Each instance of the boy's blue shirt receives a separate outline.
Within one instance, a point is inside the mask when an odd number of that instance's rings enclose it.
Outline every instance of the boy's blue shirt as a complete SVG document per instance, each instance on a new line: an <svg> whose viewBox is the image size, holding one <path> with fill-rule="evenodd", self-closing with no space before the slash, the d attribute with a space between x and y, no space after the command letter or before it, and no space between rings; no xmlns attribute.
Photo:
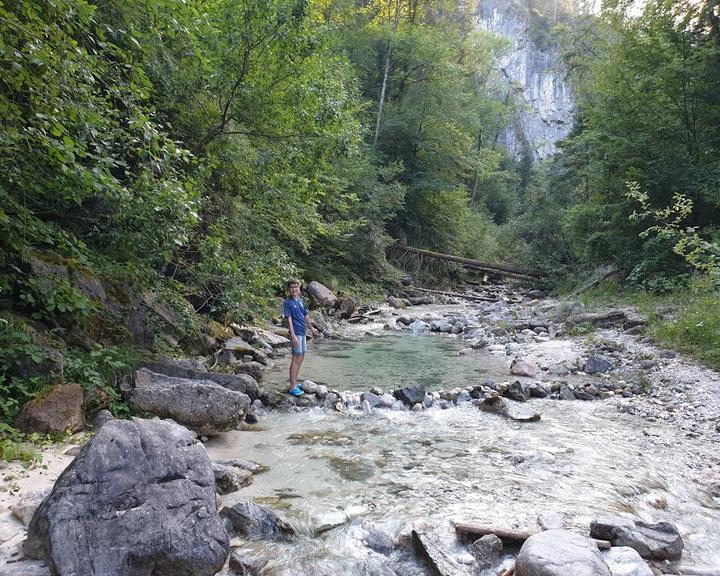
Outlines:
<svg viewBox="0 0 720 576"><path fill-rule="evenodd" d="M292 321L295 335L298 336L302 336L306 335L306 331L305 316L307 315L307 311L304 302L302 298L295 299L289 296L284 302L284 310L283 315Z"/></svg>

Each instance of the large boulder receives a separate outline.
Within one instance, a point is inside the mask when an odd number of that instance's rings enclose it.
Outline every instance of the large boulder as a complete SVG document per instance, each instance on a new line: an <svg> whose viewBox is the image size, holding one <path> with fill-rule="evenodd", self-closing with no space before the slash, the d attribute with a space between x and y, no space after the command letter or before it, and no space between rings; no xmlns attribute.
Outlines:
<svg viewBox="0 0 720 576"><path fill-rule="evenodd" d="M611 576L611 572L602 557L595 543L589 539L569 531L556 529L541 532L530 537L523 545L516 559L516 576Z"/></svg>
<svg viewBox="0 0 720 576"><path fill-rule="evenodd" d="M62 384L51 388L24 406L16 424L19 429L25 432L53 433L75 432L81 430L85 424L83 409L83 390L78 384Z"/></svg>
<svg viewBox="0 0 720 576"><path fill-rule="evenodd" d="M31 521L24 550L29 557L45 560L55 576L210 576L221 569L229 552L228 535L217 513L214 475L210 461L203 447L196 443L191 432L172 422L134 418L128 421L112 420L105 423L58 479L51 493L41 504Z"/></svg>
<svg viewBox="0 0 720 576"><path fill-rule="evenodd" d="M660 560L674 560L680 558L684 547L684 543L676 527L668 522L649 523L642 521L613 516L596 518L591 523L591 537L600 539L609 540L613 546L626 546L634 549L644 558Z"/></svg>
<svg viewBox="0 0 720 576"><path fill-rule="evenodd" d="M135 386L128 394L128 402L133 408L165 418L170 418L204 435L213 436L230 429L236 428L245 417L250 405L250 399L246 394L229 390L210 380L194 380L172 377L152 372L146 369L136 370Z"/></svg>
<svg viewBox="0 0 720 576"><path fill-rule="evenodd" d="M307 287L307 291L314 302L319 305L325 307L334 307L338 299L332 291L322 284L316 281L311 281Z"/></svg>
<svg viewBox="0 0 720 576"><path fill-rule="evenodd" d="M256 399L258 395L258 384L256 379L249 374L231 374L204 370L196 367L187 361L166 359L162 359L146 363L142 366L153 372L169 376L194 380L210 380L232 391L244 393L252 400Z"/></svg>
<svg viewBox="0 0 720 576"><path fill-rule="evenodd" d="M593 374L604 373L613 370L614 366L609 360L601 356L593 356L588 358L583 367L583 371L588 374Z"/></svg>

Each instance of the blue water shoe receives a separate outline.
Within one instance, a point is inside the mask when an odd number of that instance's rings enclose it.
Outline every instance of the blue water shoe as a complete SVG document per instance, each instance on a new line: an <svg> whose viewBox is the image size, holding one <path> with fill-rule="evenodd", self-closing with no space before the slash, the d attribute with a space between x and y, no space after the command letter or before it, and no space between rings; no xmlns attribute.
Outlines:
<svg viewBox="0 0 720 576"><path fill-rule="evenodd" d="M292 389L287 393L293 396L300 396L304 394L304 393L298 384Z"/></svg>

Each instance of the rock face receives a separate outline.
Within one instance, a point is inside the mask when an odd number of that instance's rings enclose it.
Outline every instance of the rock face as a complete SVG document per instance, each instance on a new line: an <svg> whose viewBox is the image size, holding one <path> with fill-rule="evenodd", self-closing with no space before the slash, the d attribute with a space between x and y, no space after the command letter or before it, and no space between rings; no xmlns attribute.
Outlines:
<svg viewBox="0 0 720 576"><path fill-rule="evenodd" d="M609 540L613 546L626 546L634 549L644 558L660 560L672 560L680 558L684 547L684 543L676 527L669 522L647 523L640 520L635 520L612 516L595 519L591 523L591 536L595 538Z"/></svg>
<svg viewBox="0 0 720 576"><path fill-rule="evenodd" d="M250 400L246 394L229 390L209 380L194 380L171 377L155 373L145 369L136 371L135 388L130 391L128 401L132 407L164 418L168 417L195 430L204 435L212 436L236 427L242 422L249 408Z"/></svg>
<svg viewBox="0 0 720 576"><path fill-rule="evenodd" d="M229 552L228 536L216 510L214 474L204 447L195 443L191 432L171 422L136 419L129 421L112 420L104 424L60 477L52 491L33 516L23 550L29 557L46 560L54 575L63 576L201 576L214 574L222 567Z"/></svg>
<svg viewBox="0 0 720 576"><path fill-rule="evenodd" d="M75 432L82 429L85 424L83 409L83 390L78 384L63 384L52 388L47 392L25 405L17 421L17 427L24 432L55 433L62 433L68 431Z"/></svg>
<svg viewBox="0 0 720 576"><path fill-rule="evenodd" d="M516 576L611 576L611 572L603 559L594 542L589 539L565 530L549 530L533 535L524 543L516 560Z"/></svg>
<svg viewBox="0 0 720 576"><path fill-rule="evenodd" d="M497 83L504 87L501 91L517 101L519 111L513 125L507 127L501 136L511 155L516 157L528 153L534 161L545 158L556 152L556 144L568 135L572 127L575 108L575 100L558 50L554 48L539 48L532 39L528 15L519 2L511 0L482 0L479 11L479 27L508 39L513 44L498 65L500 73Z"/></svg>
<svg viewBox="0 0 720 576"><path fill-rule="evenodd" d="M332 291L322 284L316 281L313 281L308 284L307 290L313 301L321 306L328 307L334 307L338 299Z"/></svg>

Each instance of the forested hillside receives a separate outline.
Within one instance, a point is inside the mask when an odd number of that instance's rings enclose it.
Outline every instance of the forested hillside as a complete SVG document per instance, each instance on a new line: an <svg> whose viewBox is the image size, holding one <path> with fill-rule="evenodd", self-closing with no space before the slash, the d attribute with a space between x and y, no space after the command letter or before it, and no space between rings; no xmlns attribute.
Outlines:
<svg viewBox="0 0 720 576"><path fill-rule="evenodd" d="M565 0L527 0L517 3L537 44L560 52L577 98L575 127L556 155L536 164L529 153L512 156L499 142L522 103L500 90L500 58L512 48L506 40L477 26L477 5L449 1L249 0L171 1L10 0L0 3L0 223L0 418L10 426L24 403L64 371L64 377L113 400L118 394L113 384L140 349L200 351L224 324L268 313L287 276L318 279L333 287L369 291L392 285L401 273L385 255L395 241L461 256L516 263L550 274L553 283L610 262L630 284L652 291L675 290L699 273L717 280L720 213L720 37L718 0L696 2L649 0L642 9L622 1L608 2L599 14Z"/></svg>

